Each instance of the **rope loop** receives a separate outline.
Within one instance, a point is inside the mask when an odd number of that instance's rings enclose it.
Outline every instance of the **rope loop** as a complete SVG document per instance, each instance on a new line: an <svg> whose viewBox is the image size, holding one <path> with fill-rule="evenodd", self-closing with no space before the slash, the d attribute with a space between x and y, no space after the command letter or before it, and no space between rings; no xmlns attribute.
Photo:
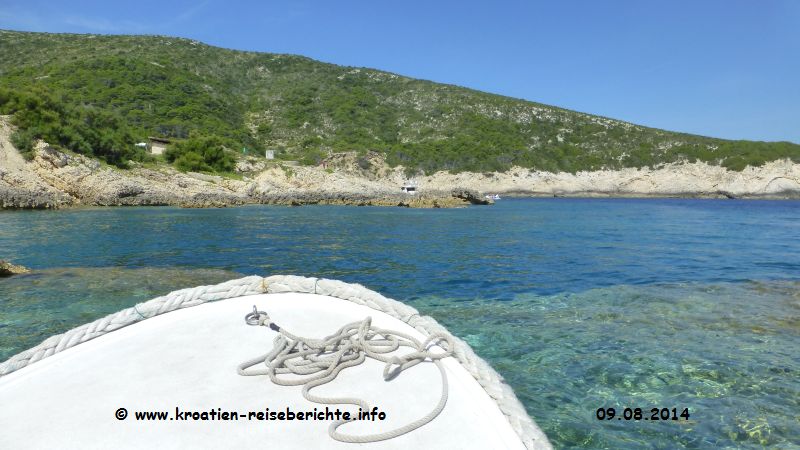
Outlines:
<svg viewBox="0 0 800 450"><path fill-rule="evenodd" d="M317 396L311 393L311 389L333 381L343 369L361 364L368 357L385 363L383 373L384 380L391 380L407 369L425 361L432 361L440 371L442 382L442 392L439 402L433 410L423 417L397 429L382 433L362 436L349 435L338 432L339 426L357 419L336 421L329 427L329 434L332 438L343 442L364 443L390 439L410 432L430 422L440 414L446 404L448 393L446 372L440 360L452 355L454 344L451 337L443 334L433 334L423 341L404 333L372 326L372 317L345 325L336 332L322 339L313 339L296 336L271 321L267 313L260 311L254 305L254 310L244 318L249 325L256 324L272 328L280 333L274 339L272 352L245 362L238 367L238 373L245 376L267 375L273 383L286 386L303 385L302 394L309 401L322 404L350 404L358 406L363 410L371 410L370 405L366 401L356 398L329 398ZM404 355L390 355L402 347L407 347L414 350ZM258 370L246 370L258 364L263 364L265 368ZM429 349L435 345L445 351L434 353ZM290 373L292 378L281 378Z"/></svg>

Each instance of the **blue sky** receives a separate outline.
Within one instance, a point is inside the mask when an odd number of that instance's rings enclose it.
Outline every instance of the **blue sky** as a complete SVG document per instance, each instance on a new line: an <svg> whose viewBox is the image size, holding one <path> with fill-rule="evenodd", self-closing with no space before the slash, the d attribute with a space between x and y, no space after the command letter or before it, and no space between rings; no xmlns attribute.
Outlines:
<svg viewBox="0 0 800 450"><path fill-rule="evenodd" d="M484 1L348 1L265 0L251 1L215 0L177 1L79 1L1 0L0 5L0 28L32 31L131 34L161 34L192 38L214 45L236 49L299 54L332 63L376 68L414 77L458 85L671 130L735 139L786 140L800 143L800 0L624 1L620 0Z"/></svg>

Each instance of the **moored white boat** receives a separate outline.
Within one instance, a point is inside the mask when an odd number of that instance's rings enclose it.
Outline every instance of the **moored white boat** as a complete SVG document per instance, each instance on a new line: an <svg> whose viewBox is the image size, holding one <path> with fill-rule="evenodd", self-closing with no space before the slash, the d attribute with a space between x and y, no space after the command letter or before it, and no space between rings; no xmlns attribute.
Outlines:
<svg viewBox="0 0 800 450"><path fill-rule="evenodd" d="M445 406L431 421L398 436L368 444L373 448L551 448L546 438L501 378L462 341L453 337L431 318L421 316L412 308L357 285L330 280L289 276L253 277L177 291L58 335L0 364L0 448L263 448L352 448L354 444L334 439L328 429L333 421L327 415L336 411L358 414L359 407L346 401L325 405L304 399L301 386L275 385L267 376L240 376L237 366L271 349L279 332L316 338L331 335L343 325L371 317L373 326L405 334L421 342L434 334L452 341L452 356L440 358L446 382L428 356L387 381L382 376L385 364L369 357L361 364L345 368L329 383L311 389L313 395L328 398L360 398L371 405L369 418L340 425L336 432L348 436L371 436L400 428L427 416L441 400L442 387L446 388ZM248 326L243 318L254 307L269 314L269 321L260 315L262 326ZM443 349L434 344L425 348L431 355L442 354ZM389 356L414 353L402 347ZM297 379L303 376L289 374L283 379Z"/></svg>

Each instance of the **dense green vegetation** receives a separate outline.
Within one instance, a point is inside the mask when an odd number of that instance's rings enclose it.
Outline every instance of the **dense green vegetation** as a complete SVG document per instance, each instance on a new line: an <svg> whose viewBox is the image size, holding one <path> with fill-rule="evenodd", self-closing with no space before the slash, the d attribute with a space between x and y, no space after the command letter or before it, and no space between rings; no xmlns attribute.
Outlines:
<svg viewBox="0 0 800 450"><path fill-rule="evenodd" d="M685 160L721 164L734 170L786 157L800 162L800 144L724 140L663 131L535 103L405 77L374 70L331 65L296 56L235 51L211 47L194 41L156 36L112 36L29 33L0 31L0 113L13 115L19 130L13 138L25 151L37 137L124 167L126 161L145 158L132 144L153 135L174 138L176 143L164 156L182 170L229 171L233 166L236 151L243 147L259 152L266 148L278 150L278 157L315 165L332 151L382 152L392 166L401 164L411 171L503 171L515 165L545 170L566 171L647 166Z"/></svg>
<svg viewBox="0 0 800 450"><path fill-rule="evenodd" d="M44 92L23 92L0 88L0 114L13 114L15 123L20 128L11 137L12 142L27 159L31 159L35 140L40 139L82 154L97 157L120 167L127 167L127 160L142 160L145 156L143 151L133 146L135 139L130 129L121 117L113 112L90 105L77 106Z"/></svg>

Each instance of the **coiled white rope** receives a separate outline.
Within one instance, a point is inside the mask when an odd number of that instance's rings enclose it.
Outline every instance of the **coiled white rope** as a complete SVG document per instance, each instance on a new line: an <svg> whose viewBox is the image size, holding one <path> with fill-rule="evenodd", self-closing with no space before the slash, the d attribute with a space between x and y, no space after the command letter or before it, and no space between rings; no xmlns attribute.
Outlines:
<svg viewBox="0 0 800 450"><path fill-rule="evenodd" d="M390 439L410 432L430 422L438 416L445 407L448 397L448 385L446 372L440 360L451 355L454 344L450 337L441 333L432 334L423 342L405 333L373 327L371 323L371 317L345 325L335 333L322 339L313 339L296 336L271 321L267 313L256 310L254 305L254 311L246 317L248 324L268 327L280 333L274 339L272 351L266 354L242 363L238 368L239 375L268 375L273 383L286 386L302 386L302 396L312 402L323 404L352 404L360 407L362 411L370 411L371 407L366 401L356 398L328 398L310 394L311 389L330 382L335 379L342 370L359 365L368 357L385 363L383 374L385 380L393 379L403 371L427 360L433 361L441 373L442 389L440 400L432 411L423 417L408 424L388 432L359 436L340 433L337 428L356 419L334 421L329 427L329 436L339 441L351 443L367 443ZM401 347L413 348L413 352L400 356L388 356ZM435 345L441 347L445 352L432 353L428 348ZM257 364L266 364L266 369L246 371ZM291 379L279 378L282 374L300 375Z"/></svg>

